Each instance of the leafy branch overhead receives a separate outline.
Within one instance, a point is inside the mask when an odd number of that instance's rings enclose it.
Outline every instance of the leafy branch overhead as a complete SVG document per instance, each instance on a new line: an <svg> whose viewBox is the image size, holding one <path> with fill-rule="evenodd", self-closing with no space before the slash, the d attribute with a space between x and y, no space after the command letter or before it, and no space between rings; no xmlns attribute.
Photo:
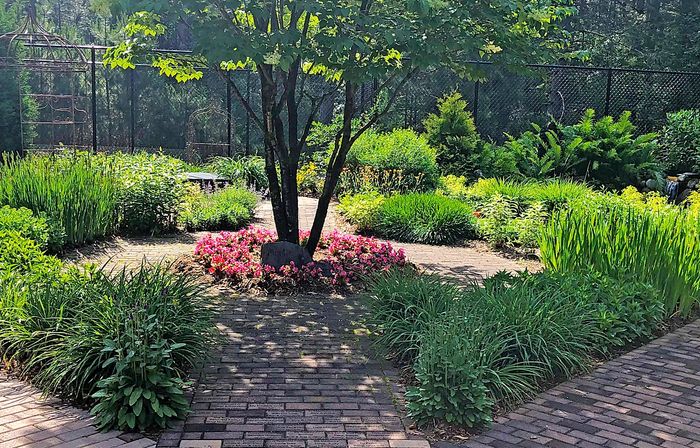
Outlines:
<svg viewBox="0 0 700 448"><path fill-rule="evenodd" d="M576 11L569 0L538 1L532 0L490 2L488 6L473 2L420 0L377 2L367 1L260 1L254 2L185 0L177 2L141 2L145 10L132 14L123 29L126 39L106 52L104 61L112 67L134 68L135 59L144 58L160 69L162 74L183 81L201 78L201 71L194 68L198 64L224 70L255 69L258 64L274 66L286 71L301 59L303 71L335 80L343 79L358 82L383 77L397 70L409 71L413 67L447 66L464 75L478 76L466 62L476 59L492 59L505 64L518 64L550 60L554 51L561 56L574 56L566 52L569 34L558 24ZM195 40L194 57L187 55L163 55L153 51L159 38L169 32L165 24L186 23Z"/></svg>

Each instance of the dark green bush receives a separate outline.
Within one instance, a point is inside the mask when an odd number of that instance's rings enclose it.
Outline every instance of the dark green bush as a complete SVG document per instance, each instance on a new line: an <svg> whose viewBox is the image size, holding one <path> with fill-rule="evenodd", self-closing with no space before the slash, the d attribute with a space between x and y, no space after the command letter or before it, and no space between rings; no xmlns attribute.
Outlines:
<svg viewBox="0 0 700 448"><path fill-rule="evenodd" d="M636 136L636 127L631 123L631 112L623 112L617 120L608 116L596 120L594 110L588 110L578 124L561 129L567 143L581 138L581 143L576 150L578 160L569 171L575 176L605 186L617 189L621 189L629 185L636 185L645 179L656 175L660 168L656 156L657 149L656 134L650 133Z"/></svg>
<svg viewBox="0 0 700 448"><path fill-rule="evenodd" d="M518 168L518 161L515 154L506 147L482 141L479 148L477 160L475 164L478 169L475 174L480 177L489 178L503 178L522 177L522 174Z"/></svg>
<svg viewBox="0 0 700 448"><path fill-rule="evenodd" d="M376 232L382 236L400 241L433 244L452 244L473 237L475 233L475 218L471 207L461 201L437 194L414 194L399 195L388 198L381 206L377 219Z"/></svg>
<svg viewBox="0 0 700 448"><path fill-rule="evenodd" d="M684 110L668 114L666 124L661 134L660 145L660 157L666 171L670 174L677 174L700 169L700 110Z"/></svg>
<svg viewBox="0 0 700 448"><path fill-rule="evenodd" d="M71 155L62 157L48 156L32 156L21 159L17 158L6 158L4 163L0 168L0 204L8 205L14 208L26 207L39 216L45 216L49 222L61 227L62 231L54 232L53 243L58 244L58 239L62 232L67 245L73 246L88 243L111 234L117 225L118 186L114 171L111 166L96 163L95 159L86 155Z"/></svg>
<svg viewBox="0 0 700 448"><path fill-rule="evenodd" d="M435 149L431 147L425 137L417 135L414 131L407 129L397 129L388 133L377 133L373 131L367 131L359 137L352 147L347 157L346 168L340 183L341 191L357 192L369 189L377 190L382 193L432 190L437 186L439 175Z"/></svg>
<svg viewBox="0 0 700 448"><path fill-rule="evenodd" d="M200 192L196 195L189 207L181 213L180 218L186 229L190 231L203 230L236 230L249 223L252 219L257 202L257 196L246 189L238 187L229 187L210 194L204 194Z"/></svg>
<svg viewBox="0 0 700 448"><path fill-rule="evenodd" d="M184 416L187 404L183 399L184 376L187 370L203 359L212 343L215 329L212 324L206 296L200 283L191 276L171 272L167 266L143 265L140 269L113 273L94 269L82 271L76 268L29 282L16 278L0 282L0 301L2 312L0 322L0 345L5 357L17 363L20 375L32 377L35 384L47 393L55 394L80 403L97 403L93 410L102 426L144 430L153 427L163 427L170 419Z"/></svg>
<svg viewBox="0 0 700 448"><path fill-rule="evenodd" d="M475 165L480 138L477 132L473 117L468 108L467 102L463 100L461 94L455 92L440 99L437 105L439 114L430 114L424 122L428 143L437 149L437 161L439 168L443 174L451 174L462 175L474 173L476 169Z"/></svg>
<svg viewBox="0 0 700 448"><path fill-rule="evenodd" d="M572 177L603 186L620 189L658 175L660 167L656 157L657 148L656 135L652 133L640 135L636 134L636 128L630 119L631 112L623 112L617 120L609 116L596 119L594 110L587 110L578 124L566 126L557 123L550 123L545 129L533 123L532 129L516 137L510 136L503 147L514 156L519 173L524 177L542 179L554 176L563 176Z"/></svg>

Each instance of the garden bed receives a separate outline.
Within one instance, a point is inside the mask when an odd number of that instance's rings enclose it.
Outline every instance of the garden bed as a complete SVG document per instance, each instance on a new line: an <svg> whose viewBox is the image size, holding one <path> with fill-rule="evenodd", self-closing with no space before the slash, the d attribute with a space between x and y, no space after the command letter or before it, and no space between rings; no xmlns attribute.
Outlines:
<svg viewBox="0 0 700 448"><path fill-rule="evenodd" d="M293 262L278 269L261 263L261 247L277 240L275 231L253 226L236 232L223 232L214 235L209 234L200 239L196 245L194 259L203 266L210 275L225 281L239 290L255 290L269 292L294 292L306 287L311 286L329 289L355 287L374 273L388 270L394 267L400 267L408 264L403 248L396 250L390 243L368 237L346 234L336 231L323 233L315 257L316 261L297 267ZM300 244L304 244L309 235L308 231L300 231Z"/></svg>

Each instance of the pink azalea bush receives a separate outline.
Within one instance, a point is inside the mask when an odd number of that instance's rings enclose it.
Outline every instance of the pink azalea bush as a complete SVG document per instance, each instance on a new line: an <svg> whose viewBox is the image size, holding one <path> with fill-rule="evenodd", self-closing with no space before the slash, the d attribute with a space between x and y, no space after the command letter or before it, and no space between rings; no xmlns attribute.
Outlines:
<svg viewBox="0 0 700 448"><path fill-rule="evenodd" d="M301 266L296 266L292 263L277 270L273 267L261 264L260 253L263 244L276 241L276 232L253 226L234 232L223 232L214 235L208 234L197 242L195 253L196 260L205 266L210 274L227 279L233 283L245 286L259 286L268 287L295 286L311 283L325 283L335 286L346 286L364 276L396 266L404 266L407 262L403 249L395 250L390 243L368 237L346 234L336 231L323 234L317 252L318 261ZM309 235L309 231L300 231L300 239L303 244Z"/></svg>

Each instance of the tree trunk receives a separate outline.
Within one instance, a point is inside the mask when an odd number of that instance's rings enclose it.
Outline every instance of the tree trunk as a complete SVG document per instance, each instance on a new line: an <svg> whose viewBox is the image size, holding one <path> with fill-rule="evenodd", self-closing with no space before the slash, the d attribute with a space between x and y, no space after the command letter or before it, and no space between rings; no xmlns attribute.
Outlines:
<svg viewBox="0 0 700 448"><path fill-rule="evenodd" d="M280 151L276 140L274 111L276 99L276 88L271 67L267 65L259 65L258 70L261 86L261 96L262 114L265 154L265 169L269 182L269 191L275 225L278 232L278 237L282 240L286 240L288 233L287 231L288 225L282 193L276 167L277 159L282 167L283 162L280 158ZM280 170L282 175L284 175L283 170Z"/></svg>
<svg viewBox="0 0 700 448"><path fill-rule="evenodd" d="M352 120L355 113L355 96L356 86L350 82L346 82L345 93L345 99L342 129L335 142L334 152L329 162L326 172L323 189L319 199L314 220L306 248L310 255L313 256L320 240L323 228L327 215L329 206L343 168L348 153L352 144Z"/></svg>
<svg viewBox="0 0 700 448"><path fill-rule="evenodd" d="M263 113L263 126L265 149L265 169L270 185L270 196L275 224L279 240L299 244L298 191L296 176L298 169L298 157L294 155L296 148L290 153L285 140L285 129L277 103L277 85L275 74L270 65L262 65L258 68L261 84L261 98ZM277 170L279 164L279 177Z"/></svg>

